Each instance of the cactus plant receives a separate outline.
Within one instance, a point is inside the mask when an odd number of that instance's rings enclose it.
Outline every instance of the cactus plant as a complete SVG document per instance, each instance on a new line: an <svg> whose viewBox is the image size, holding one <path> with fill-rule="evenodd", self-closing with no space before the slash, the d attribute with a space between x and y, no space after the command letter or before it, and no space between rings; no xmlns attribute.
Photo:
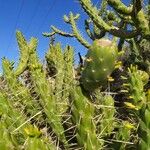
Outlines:
<svg viewBox="0 0 150 150"><path fill-rule="evenodd" d="M138 135L140 139L139 141L138 148L139 149L148 149L150 148L149 143L149 126L148 124L149 120L148 116L149 114L149 90L147 91L147 95L146 97L146 93L144 90L144 85L146 85L147 84L149 79L149 75L145 72L137 69L137 67L131 66L128 70L128 74L129 76L126 83L123 85L129 93L128 98L129 96L129 102L125 102L126 107L135 115L135 119L139 121Z"/></svg>
<svg viewBox="0 0 150 150"><path fill-rule="evenodd" d="M99 140L96 134L96 127L93 119L94 117L94 105L93 107L92 103L88 102L87 98L82 94L82 91L80 87L75 88L77 89L73 89L73 90L71 93L71 97L73 100L72 112L73 116L72 115L73 122L75 122L77 130L77 140L80 146L87 150L95 149L99 149L103 147L102 141Z"/></svg>
<svg viewBox="0 0 150 150"><path fill-rule="evenodd" d="M93 44L87 54L86 57L81 78L81 81L85 89L91 91L98 87L98 86L103 85L107 83L107 80L114 69L115 67L115 63L117 63L117 58L118 54L117 47L109 40L105 39L101 39L93 42Z"/></svg>
<svg viewBox="0 0 150 150"><path fill-rule="evenodd" d="M149 44L150 34L149 7L144 7L141 0L136 0L132 1L131 5L127 6L119 0L102 0L101 6L94 6L91 0L78 0L81 6L87 14L89 18L86 19L84 24L86 33L92 41L92 44L81 35L76 23L79 18L79 14L70 13L69 16L64 15L64 21L72 26L72 33L63 32L52 25L52 33L44 33L45 36L50 37L59 34L66 37L75 37L88 51L79 71L80 77L76 77L74 63L74 49L70 46L66 46L63 50L59 43L54 44L52 38L48 51L45 56L46 63L45 67L40 61L36 52L38 42L36 38L31 38L28 43L21 32L17 31L16 35L20 53L20 57L18 65L14 68L14 63L4 58L2 59L3 73L0 79L0 122L1 132L0 149L25 149L30 150L34 149L53 150L57 149L62 150L81 149L85 150L108 149L120 150L129 149L138 149L145 150L150 149L149 120L150 111L149 102L150 98L149 65ZM129 49L128 58L118 56L124 51L124 47ZM113 36L112 41L108 39L109 35ZM129 43L129 47L126 46L125 42ZM115 70L118 66L120 70ZM120 91L115 90L124 88ZM121 74L124 75L121 80ZM123 81L123 87L120 86ZM109 10L110 6L113 10ZM108 82L114 80L113 83ZM121 62L123 66L120 67Z"/></svg>
<svg viewBox="0 0 150 150"><path fill-rule="evenodd" d="M63 127L61 123L61 117L59 113L58 114L57 106L55 102L54 96L51 89L52 89L51 86L46 79L46 73L44 72L36 54L37 40L38 39L33 39L33 42L29 45L30 51L29 68L29 69L31 72L32 79L34 80L35 88L36 86L35 90L40 94L41 102L41 104L47 117L50 119L46 120L52 125L54 132L58 135L59 139L63 141L63 142L67 144L66 137L65 139L64 131Z"/></svg>
<svg viewBox="0 0 150 150"><path fill-rule="evenodd" d="M136 106L137 109L141 109L145 103L146 99L144 89L144 85L146 85L147 84L149 79L149 75L145 72L137 69L137 66L135 67L131 65L130 69L129 67L128 69L128 73L129 77L126 84L125 82L123 85L125 88L129 93L128 97L130 102L132 102L132 104Z"/></svg>

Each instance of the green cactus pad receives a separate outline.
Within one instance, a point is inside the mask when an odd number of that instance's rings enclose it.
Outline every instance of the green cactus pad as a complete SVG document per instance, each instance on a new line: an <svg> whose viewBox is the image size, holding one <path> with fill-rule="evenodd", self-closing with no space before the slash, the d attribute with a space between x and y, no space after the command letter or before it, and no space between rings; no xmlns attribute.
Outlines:
<svg viewBox="0 0 150 150"><path fill-rule="evenodd" d="M95 40L91 46L90 49L87 54L86 57L82 74L81 79L82 84L85 89L88 90L94 89L102 85L106 84L108 78L114 69L115 68L115 64L117 60L118 53L117 48L117 46L113 44L113 42L107 39L101 39L99 40Z"/></svg>

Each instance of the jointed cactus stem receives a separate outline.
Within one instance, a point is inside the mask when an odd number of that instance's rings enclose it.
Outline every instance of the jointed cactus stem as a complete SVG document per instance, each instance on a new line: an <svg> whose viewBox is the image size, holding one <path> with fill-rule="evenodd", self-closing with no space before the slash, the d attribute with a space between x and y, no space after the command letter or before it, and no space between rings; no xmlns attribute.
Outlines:
<svg viewBox="0 0 150 150"><path fill-rule="evenodd" d="M104 21L98 14L98 10L92 6L92 4L90 0L80 0L78 1L82 4L81 5L85 11L89 16L91 18L95 25L101 29L104 29L111 34L118 37L127 38L131 38L136 36L137 35L138 35L137 31L125 31L121 29L119 29L114 26L110 26L105 22Z"/></svg>
<svg viewBox="0 0 150 150"><path fill-rule="evenodd" d="M53 26L51 26L51 28L54 32L66 37L73 37L75 35L73 34L72 34L65 32L62 31ZM44 35L45 35L45 34L44 33Z"/></svg>
<svg viewBox="0 0 150 150"><path fill-rule="evenodd" d="M72 30L74 34L74 38L75 36L77 40L81 43L83 44L81 45L83 45L87 48L91 47L90 46L88 42L83 38L82 37L77 28L76 25L73 14L74 13L70 13L70 23L72 27Z"/></svg>
<svg viewBox="0 0 150 150"><path fill-rule="evenodd" d="M66 144L67 146L67 142L64 134L64 130L61 121L61 116L57 110L57 106L55 102L54 96L52 92L52 88L48 81L47 81L46 77L46 73L44 72L42 67L40 63L39 62L37 55L36 56L37 39L34 39L33 37L32 41L29 46L30 50L29 68L29 69L31 72L32 79L34 82L36 88L35 89L38 94L39 92L40 98L40 102L43 108L48 119L47 121L49 122L52 127L52 128L56 135L58 135L59 140L60 140Z"/></svg>
<svg viewBox="0 0 150 150"><path fill-rule="evenodd" d="M135 116L136 120L140 121L139 122L138 133L139 138L140 136L140 140L138 145L138 149L142 150L146 150L150 148L150 137L149 132L150 128L149 121L150 123L149 117L150 113L149 104L149 100L150 100L148 95L149 93L149 91L147 91L147 97L144 89L144 85L148 84L149 76L146 72L139 70L138 70L137 66L135 67L131 65L131 66L128 70L128 79L126 79L127 83L128 84L124 84L124 87L128 90L130 97L130 98L129 102L125 102L126 106L128 106L128 108Z"/></svg>
<svg viewBox="0 0 150 150"><path fill-rule="evenodd" d="M130 15L132 13L133 7L133 6L128 7L123 4L120 0L107 0L108 4L111 6L118 12L125 15Z"/></svg>
<svg viewBox="0 0 150 150"><path fill-rule="evenodd" d="M16 132L13 133L13 131L25 122L26 118L26 116L22 113L20 113L19 109L15 107L12 101L8 99L7 93L1 91L0 94L0 111L1 115L0 122L0 128L1 126L0 132L1 140L0 145L0 149L5 149L3 150L10 149L14 149L15 147L19 149L20 146L24 144L25 139L25 135L23 131L23 129L28 123L26 124Z"/></svg>
<svg viewBox="0 0 150 150"><path fill-rule="evenodd" d="M16 76L18 76L26 69L29 57L29 50L27 44L27 43L24 37L20 31L17 31L16 34L16 36L20 52L20 58L19 63L15 71Z"/></svg>
<svg viewBox="0 0 150 150"><path fill-rule="evenodd" d="M34 99L32 98L30 94L29 89L28 89L22 85L20 81L18 81L18 79L14 72L12 68L13 67L11 63L8 60L4 59L3 60L3 66L4 76L7 82L10 93L11 91L13 95L12 94L12 99L14 103L13 105L17 105L15 106L23 110L26 115L32 116L35 112L35 115L38 111L38 107L39 108L38 104L34 103Z"/></svg>
<svg viewBox="0 0 150 150"><path fill-rule="evenodd" d="M85 149L85 150L100 149L103 147L103 142L99 139L98 138L96 134L96 127L93 119L94 115L94 109L95 109L93 104L88 101L88 100L82 93L82 91L80 87L76 87L76 88L71 90L71 98L73 102L72 109L71 107L72 113L72 117L73 121L77 126L77 138L79 145Z"/></svg>
<svg viewBox="0 0 150 150"><path fill-rule="evenodd" d="M53 31L53 32L66 37L76 37L76 38L81 44L87 48L91 47L90 46L89 43L85 40L79 32L79 30L77 28L76 23L75 21L79 18L78 13L75 17L73 14L74 13L70 13L68 20L68 21L67 23L71 24L72 29L72 33L67 33L60 30L53 26L51 27ZM49 37L53 35L53 33L48 34L50 33L43 33L44 36ZM65 19L67 17L66 15Z"/></svg>

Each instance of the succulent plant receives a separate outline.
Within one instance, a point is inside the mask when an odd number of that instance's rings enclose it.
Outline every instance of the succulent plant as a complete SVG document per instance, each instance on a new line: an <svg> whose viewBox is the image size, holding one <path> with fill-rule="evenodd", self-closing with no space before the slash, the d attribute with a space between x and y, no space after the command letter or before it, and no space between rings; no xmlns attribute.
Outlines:
<svg viewBox="0 0 150 150"><path fill-rule="evenodd" d="M71 13L67 16L64 16L64 21L71 25L72 33L68 33L52 26L52 33L45 33L46 38L58 34L67 37L74 37L88 50L82 65L79 66L79 70L80 78L76 77L76 70L74 64L74 49L68 44L63 50L59 42L55 44L51 38L50 46L45 56L46 65L43 65L40 61L36 52L38 40L32 37L28 43L20 31L15 32L19 48L20 56L18 64L14 67L16 63L5 58L2 59L2 66L3 72L0 78L0 149L25 150L41 149L42 150L69 150L76 149L87 150L110 149L114 150L135 149L146 150L150 149L150 108L149 104L150 98L150 89L149 72L150 68L149 53L150 25L149 8L150 2L145 8L141 0L136 0L132 1L131 5L127 6L119 0L103 0L100 6L94 6L91 0L78 0L81 6L87 14L89 18L86 19L84 24L86 33L92 41L91 43L81 35L76 23L80 15ZM122 63L120 56L125 51L124 47L129 50L128 58L124 57ZM114 91L117 89L123 89L120 91ZM109 82L114 80L114 84ZM110 6L113 10L109 10ZM110 35L113 36L111 40ZM119 68L119 70L114 69Z"/></svg>
<svg viewBox="0 0 150 150"><path fill-rule="evenodd" d="M85 89L91 91L95 89L101 85L106 85L109 78L109 77L115 68L115 64L117 63L118 53L117 46L107 39L102 39L98 40L95 40L91 46L86 56L84 65L82 69L83 69L81 77L81 83Z"/></svg>

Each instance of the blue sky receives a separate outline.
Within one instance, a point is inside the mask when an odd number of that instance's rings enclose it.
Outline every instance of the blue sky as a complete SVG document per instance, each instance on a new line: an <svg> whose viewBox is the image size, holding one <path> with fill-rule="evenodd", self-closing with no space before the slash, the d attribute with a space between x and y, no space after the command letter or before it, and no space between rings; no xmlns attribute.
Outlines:
<svg viewBox="0 0 150 150"><path fill-rule="evenodd" d="M66 31L70 31L70 26L64 23L62 18L64 14L69 14L70 10L74 13L78 13L82 14L80 19L78 22L78 26L80 29L83 36L87 38L87 37L84 31L83 25L83 21L86 16L78 2L78 0L0 0L0 54L0 58L4 57L4 56L11 60L15 60L17 63L18 59L18 54L19 54L15 36L15 31L18 30L22 31L28 41L31 36L38 38L39 42L38 48L38 52L40 59L43 59L46 51L47 51L48 47L49 39L42 36L42 32L45 32L50 31L50 27L51 25L55 25L57 27ZM63 46L67 45L68 44L74 47L75 49L75 54L80 51L85 55L86 49L79 44L73 37L72 39L61 37L62 36L57 36L56 41L57 41L61 42ZM96 5L99 1L100 0L93 0L93 1ZM1 63L0 61L0 65L1 67ZM76 57L77 59L77 54Z"/></svg>
<svg viewBox="0 0 150 150"><path fill-rule="evenodd" d="M1 17L0 26L0 58L4 57L4 56L11 60L15 60L18 61L18 49L16 40L15 35L15 31L18 30L22 31L26 38L28 39L32 36L37 37L39 41L38 49L38 53L41 59L43 59L44 55L48 48L49 39L46 38L42 36L42 32L50 31L50 25L54 25L64 30L68 31L70 28L70 26L64 23L62 18L64 14L68 14L71 11L75 13L79 13L83 12L80 6L77 1L78 0L0 0L0 19ZM57 36L56 40L61 42L64 47L67 44L74 46L76 51L85 51L83 47L74 39L62 38L61 36ZM80 23L83 19L83 17L79 23L79 28L83 29ZM0 64L1 66L1 61Z"/></svg>

